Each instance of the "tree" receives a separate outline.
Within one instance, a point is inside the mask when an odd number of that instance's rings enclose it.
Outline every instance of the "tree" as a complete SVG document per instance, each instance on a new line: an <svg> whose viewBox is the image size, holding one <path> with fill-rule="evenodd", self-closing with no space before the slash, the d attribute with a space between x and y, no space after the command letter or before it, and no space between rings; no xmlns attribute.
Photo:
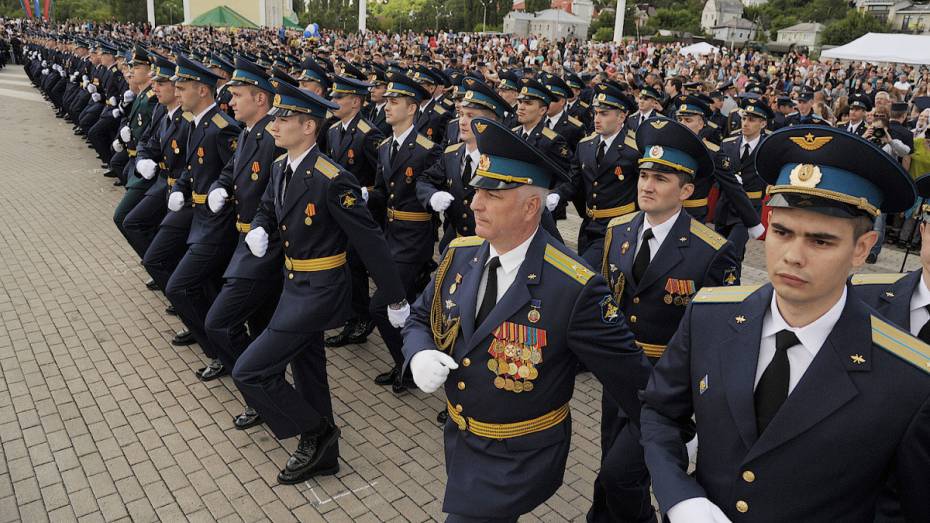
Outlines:
<svg viewBox="0 0 930 523"><path fill-rule="evenodd" d="M887 23L881 21L870 15L852 10L851 9L843 19L832 22L826 26L821 36L821 44L826 45L842 45L858 38L869 32L887 32L889 29Z"/></svg>
<svg viewBox="0 0 930 523"><path fill-rule="evenodd" d="M525 11L529 13L533 13L541 11L550 8L551 4L551 0L525 0Z"/></svg>

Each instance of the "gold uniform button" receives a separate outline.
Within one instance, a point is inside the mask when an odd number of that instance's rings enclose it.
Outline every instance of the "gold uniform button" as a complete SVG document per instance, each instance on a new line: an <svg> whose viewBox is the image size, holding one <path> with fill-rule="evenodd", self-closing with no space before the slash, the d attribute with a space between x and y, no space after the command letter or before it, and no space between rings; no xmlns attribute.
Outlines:
<svg viewBox="0 0 930 523"><path fill-rule="evenodd" d="M462 381L458 382L457 386L459 390L465 390L466 386L467 385L463 382Z"/></svg>
<svg viewBox="0 0 930 523"><path fill-rule="evenodd" d="M293 279L294 278L294 274L293 273L289 273L288 276L289 279Z"/></svg>
<svg viewBox="0 0 930 523"><path fill-rule="evenodd" d="M597 187L598 185L598 181L594 181L593 184L593 186Z"/></svg>
<svg viewBox="0 0 930 523"><path fill-rule="evenodd" d="M597 197L597 193L592 193L592 197L596 199Z"/></svg>
<svg viewBox="0 0 930 523"><path fill-rule="evenodd" d="M465 213L463 213L462 218L466 218L469 216Z"/></svg>
<svg viewBox="0 0 930 523"><path fill-rule="evenodd" d="M282 224L281 226L281 230L284 231L288 230L287 229L286 225Z"/></svg>
<svg viewBox="0 0 930 523"><path fill-rule="evenodd" d="M747 470L742 473L742 478L745 482L750 483L754 482L756 478L755 479L755 475L751 470Z"/></svg>
<svg viewBox="0 0 930 523"><path fill-rule="evenodd" d="M461 404L457 404L455 407L455 410L459 413L461 413L463 410L463 408Z"/></svg>
<svg viewBox="0 0 930 523"><path fill-rule="evenodd" d="M289 247L289 241L285 241L284 243L284 247Z"/></svg>
<svg viewBox="0 0 930 523"><path fill-rule="evenodd" d="M632 301L635 305L636 304L640 303L640 298L638 297L634 297Z"/></svg>
<svg viewBox="0 0 930 523"><path fill-rule="evenodd" d="M630 322L632 323L636 323L637 321L637 316L635 315L631 315L630 318Z"/></svg>
<svg viewBox="0 0 930 523"><path fill-rule="evenodd" d="M463 204L467 206L469 204L469 200L468 199L464 199L463 202Z"/></svg>
<svg viewBox="0 0 930 523"><path fill-rule="evenodd" d="M748 503L742 500L740 500L736 502L736 508L740 513L744 513L748 512L749 508L749 507Z"/></svg>
<svg viewBox="0 0 930 523"><path fill-rule="evenodd" d="M234 190L237 190L237 185L234 185Z"/></svg>
<svg viewBox="0 0 930 523"><path fill-rule="evenodd" d="M464 367L468 367L471 363L470 359L466 357L462 360L462 364Z"/></svg>
<svg viewBox="0 0 930 523"><path fill-rule="evenodd" d="M395 184L396 183L392 181L391 183L390 181L390 187L393 187Z"/></svg>
<svg viewBox="0 0 930 523"><path fill-rule="evenodd" d="M394 199L394 194L390 194L389 199Z"/></svg>

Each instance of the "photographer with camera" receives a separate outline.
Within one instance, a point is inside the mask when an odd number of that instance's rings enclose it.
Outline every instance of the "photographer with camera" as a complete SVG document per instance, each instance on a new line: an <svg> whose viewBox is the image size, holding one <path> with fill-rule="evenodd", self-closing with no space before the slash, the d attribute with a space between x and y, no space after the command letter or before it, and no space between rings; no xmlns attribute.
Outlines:
<svg viewBox="0 0 930 523"><path fill-rule="evenodd" d="M875 112L870 115L870 123L862 137L876 145L891 156L901 162L909 161L908 156L911 152L911 148L899 139L893 137L890 131L889 117L887 113ZM880 252L885 239L885 227L888 215L882 214L875 219L874 229L879 233L879 238L872 248L866 260L867 263L874 264Z"/></svg>

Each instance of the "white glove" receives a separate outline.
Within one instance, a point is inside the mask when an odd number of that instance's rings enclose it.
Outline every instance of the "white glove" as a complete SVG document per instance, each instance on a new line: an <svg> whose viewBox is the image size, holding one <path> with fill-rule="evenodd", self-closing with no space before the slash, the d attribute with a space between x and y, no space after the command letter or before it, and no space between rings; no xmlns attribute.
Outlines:
<svg viewBox="0 0 930 523"><path fill-rule="evenodd" d="M46 68L42 69L41 73L43 76L48 74L49 72L50 71Z"/></svg>
<svg viewBox="0 0 930 523"><path fill-rule="evenodd" d="M439 389L444 383L450 371L458 368L458 364L448 355L437 350L423 350L414 355L411 360L409 365L414 382L424 393L432 393Z"/></svg>
<svg viewBox="0 0 930 523"><path fill-rule="evenodd" d="M87 75L82 75L82 82L86 84L87 83L89 82L89 79Z"/></svg>
<svg viewBox="0 0 930 523"><path fill-rule="evenodd" d="M268 235L262 226L252 229L246 234L245 241L253 255L257 257L263 257L266 253L268 245Z"/></svg>
<svg viewBox="0 0 930 523"><path fill-rule="evenodd" d="M63 78L66 76L66 72L62 69L59 69L58 72L60 77Z"/></svg>
<svg viewBox="0 0 930 523"><path fill-rule="evenodd" d="M369 195L367 187L363 186L362 185L361 190L362 198L365 203L367 203L369 198Z"/></svg>
<svg viewBox="0 0 930 523"><path fill-rule="evenodd" d="M100 94L95 92L96 93L93 93L91 98L95 103L101 101L102 97Z"/></svg>
<svg viewBox="0 0 930 523"><path fill-rule="evenodd" d="M431 196L429 203L433 210L437 212L443 212L449 207L454 200L454 196L447 192L443 191L438 191Z"/></svg>
<svg viewBox="0 0 930 523"><path fill-rule="evenodd" d="M126 90L124 93L122 98L124 103L128 103L133 102L136 96L135 93L131 90Z"/></svg>
<svg viewBox="0 0 930 523"><path fill-rule="evenodd" d="M115 139L111 145L112 149L117 153L122 151L123 150L123 146L119 139Z"/></svg>
<svg viewBox="0 0 930 523"><path fill-rule="evenodd" d="M152 179L155 175L156 171L156 164L153 160L149 159L142 159L136 162L136 169L144 179L148 180Z"/></svg>
<svg viewBox="0 0 930 523"><path fill-rule="evenodd" d="M410 305L405 301L403 306L399 309L395 309L390 306L387 307L388 318L392 326L399 329L403 327L410 313Z"/></svg>
<svg viewBox="0 0 930 523"><path fill-rule="evenodd" d="M215 213L219 212L225 204L228 193L225 188L216 188L208 193L208 205L211 211Z"/></svg>
<svg viewBox="0 0 930 523"><path fill-rule="evenodd" d="M670 523L732 523L730 519L724 514L722 510L706 498L691 498L680 502L673 506L666 512Z"/></svg>
<svg viewBox="0 0 930 523"><path fill-rule="evenodd" d="M757 239L761 237L765 232L765 226L761 223L749 229L748 232L752 239Z"/></svg>
<svg viewBox="0 0 930 523"><path fill-rule="evenodd" d="M686 443L686 448L688 455L690 464L696 464L697 460L698 440L698 436L694 436L691 440Z"/></svg>
<svg viewBox="0 0 930 523"><path fill-rule="evenodd" d="M111 114L115 120L120 118L122 114L122 110L120 108L116 108L111 111Z"/></svg>
<svg viewBox="0 0 930 523"><path fill-rule="evenodd" d="M45 67L47 67L47 61L45 60L42 61L42 66Z"/></svg>
<svg viewBox="0 0 930 523"><path fill-rule="evenodd" d="M184 201L184 195L179 192L172 192L169 197L167 206L170 211L179 211L183 207Z"/></svg>
<svg viewBox="0 0 930 523"><path fill-rule="evenodd" d="M547 196L546 201L546 205L547 209L551 212L555 210L558 205L560 201L560 195L556 193L552 193Z"/></svg>
<svg viewBox="0 0 930 523"><path fill-rule="evenodd" d="M111 96L107 101L108 105L114 106L119 105L115 96Z"/></svg>
<svg viewBox="0 0 930 523"><path fill-rule="evenodd" d="M97 92L97 86L92 83L88 83L87 87L86 88L89 93L93 94Z"/></svg>
<svg viewBox="0 0 930 523"><path fill-rule="evenodd" d="M123 126L120 130L120 134L119 132L120 137L123 141L128 143L131 139L131 132L129 127L127 126Z"/></svg>

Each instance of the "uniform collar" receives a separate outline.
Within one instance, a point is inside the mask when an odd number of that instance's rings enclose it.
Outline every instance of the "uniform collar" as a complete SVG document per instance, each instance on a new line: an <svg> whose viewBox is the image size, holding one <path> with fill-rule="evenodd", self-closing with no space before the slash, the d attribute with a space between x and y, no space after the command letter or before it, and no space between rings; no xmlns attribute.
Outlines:
<svg viewBox="0 0 930 523"><path fill-rule="evenodd" d="M607 137L601 137L601 142L605 143L605 151L609 149L616 138L619 134L622 128L619 128L616 132L611 135Z"/></svg>
<svg viewBox="0 0 930 523"><path fill-rule="evenodd" d="M773 336L781 330L788 330L794 333L800 342L812 357L816 355L827 339L841 316L847 300L848 289L844 287L843 293L837 302L823 315L812 323L799 328L791 327L784 319L778 310L776 297L777 293L773 292L769 309L763 322L762 338Z"/></svg>
<svg viewBox="0 0 930 523"><path fill-rule="evenodd" d="M414 125L411 125L410 127L398 136L396 134L393 139L399 144L398 146L403 145L408 137L414 129Z"/></svg>
<svg viewBox="0 0 930 523"><path fill-rule="evenodd" d="M912 295L910 303L910 310L913 311L930 305L930 289L928 289L927 284L928 283L924 274L920 274L922 275L915 291Z"/></svg>
<svg viewBox="0 0 930 523"><path fill-rule="evenodd" d="M681 209L663 223L656 225L652 225L647 216L644 212L643 224L638 237L641 239L644 231L648 228L652 230L654 238L660 247L663 244L664 240L676 223L682 211Z"/></svg>
<svg viewBox="0 0 930 523"><path fill-rule="evenodd" d="M288 156L288 164L291 168L292 172L296 173L297 169L301 163L306 157L316 146L315 142L313 145L296 158L292 160Z"/></svg>
<svg viewBox="0 0 930 523"><path fill-rule="evenodd" d="M532 241L536 236L538 228L524 242L504 254L499 254L493 246L489 244L489 251L488 260L497 256L501 264L501 268L506 272L512 272L518 268L523 262Z"/></svg>
<svg viewBox="0 0 930 523"><path fill-rule="evenodd" d="M215 107L216 107L216 103L214 102L207 108L202 112L197 115L194 116L193 122L195 127L199 125L203 117L211 110Z"/></svg>

